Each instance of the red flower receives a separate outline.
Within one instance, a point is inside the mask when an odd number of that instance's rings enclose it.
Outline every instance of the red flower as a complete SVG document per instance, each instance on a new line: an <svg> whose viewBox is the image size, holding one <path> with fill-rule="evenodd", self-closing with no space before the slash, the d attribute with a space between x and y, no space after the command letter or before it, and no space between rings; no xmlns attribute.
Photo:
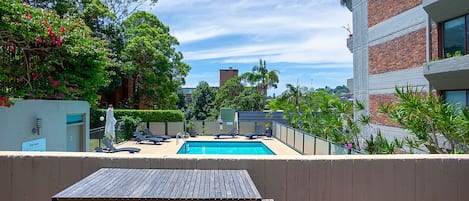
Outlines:
<svg viewBox="0 0 469 201"><path fill-rule="evenodd" d="M1 106L8 107L8 108L12 106L13 104L12 102L8 101L8 98L6 97L0 97L0 108Z"/></svg>
<svg viewBox="0 0 469 201"><path fill-rule="evenodd" d="M51 87L56 87L60 85L60 79L55 81L53 80L51 76L48 76L49 83Z"/></svg>
<svg viewBox="0 0 469 201"><path fill-rule="evenodd" d="M33 73L32 72L33 80L37 81L39 78L37 74Z"/></svg>
<svg viewBox="0 0 469 201"><path fill-rule="evenodd" d="M42 39L38 38L36 38L36 43L42 44L40 43L42 43Z"/></svg>
<svg viewBox="0 0 469 201"><path fill-rule="evenodd" d="M26 17L27 19L31 19L32 17L32 15L28 13L27 15L26 13Z"/></svg>
<svg viewBox="0 0 469 201"><path fill-rule="evenodd" d="M54 88L60 85L61 81L59 80L55 80L57 81L50 82L51 87L55 87Z"/></svg>
<svg viewBox="0 0 469 201"><path fill-rule="evenodd" d="M9 46L9 50L12 51L16 50L15 49L15 47L13 46Z"/></svg>
<svg viewBox="0 0 469 201"><path fill-rule="evenodd" d="M63 34L64 33L66 32L66 29L62 26L61 25L60 30Z"/></svg>

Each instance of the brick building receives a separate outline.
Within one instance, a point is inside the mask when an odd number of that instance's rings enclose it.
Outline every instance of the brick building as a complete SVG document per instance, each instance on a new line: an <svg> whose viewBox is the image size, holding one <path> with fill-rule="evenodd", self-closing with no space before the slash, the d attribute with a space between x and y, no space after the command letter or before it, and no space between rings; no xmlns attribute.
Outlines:
<svg viewBox="0 0 469 201"><path fill-rule="evenodd" d="M234 77L238 76L238 69L234 69L231 67L227 68L229 69L221 69L219 70L220 74L220 78L219 76L220 82L219 87L213 87L212 85L212 88L215 88L217 92L221 86L225 84L227 80L228 80ZM192 94L196 88L183 88L183 93L185 97L185 101L187 105L188 104L192 103Z"/></svg>
<svg viewBox="0 0 469 201"><path fill-rule="evenodd" d="M238 69L234 69L231 67L228 68L230 69L220 69L220 82L219 87L223 86L226 82L228 80L234 77L238 76Z"/></svg>
<svg viewBox="0 0 469 201"><path fill-rule="evenodd" d="M395 100L393 93L396 86L401 87L409 85L418 87L428 92L441 94L447 102L457 102L468 105L469 95L469 56L461 56L469 53L469 0L344 0L345 5L353 14L353 36L347 40L347 45L353 53L354 76L353 81L353 90L355 98L366 104L366 112L372 114L372 128L379 129L390 138L405 136L405 131L398 128L383 115L378 114L379 104ZM363 131L365 135L377 132L369 129Z"/></svg>

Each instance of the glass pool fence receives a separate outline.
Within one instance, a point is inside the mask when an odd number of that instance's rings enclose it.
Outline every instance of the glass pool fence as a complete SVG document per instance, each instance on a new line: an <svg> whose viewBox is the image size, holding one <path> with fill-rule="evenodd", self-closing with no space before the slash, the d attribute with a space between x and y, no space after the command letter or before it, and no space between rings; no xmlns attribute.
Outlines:
<svg viewBox="0 0 469 201"><path fill-rule="evenodd" d="M317 136L314 136L297 129L295 129L289 126L281 124L277 122L273 122L272 126L273 130L273 136L296 151L305 155L332 155L365 154L357 150L347 148L343 145L334 143L326 140Z"/></svg>

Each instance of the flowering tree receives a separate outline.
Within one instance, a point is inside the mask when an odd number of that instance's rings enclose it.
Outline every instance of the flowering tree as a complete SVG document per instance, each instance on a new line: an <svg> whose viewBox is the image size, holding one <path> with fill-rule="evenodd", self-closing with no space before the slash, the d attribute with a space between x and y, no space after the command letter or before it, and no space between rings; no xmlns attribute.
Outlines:
<svg viewBox="0 0 469 201"><path fill-rule="evenodd" d="M80 17L73 15L60 17L53 11L46 9L41 9L24 4L17 0L4 0L0 5L0 98L0 105L8 106L12 104L5 97L49 99L77 99L86 100L93 104L98 98L97 93L99 88L108 84L109 75L105 69L111 65L109 50L105 48L106 43L91 36L91 31Z"/></svg>

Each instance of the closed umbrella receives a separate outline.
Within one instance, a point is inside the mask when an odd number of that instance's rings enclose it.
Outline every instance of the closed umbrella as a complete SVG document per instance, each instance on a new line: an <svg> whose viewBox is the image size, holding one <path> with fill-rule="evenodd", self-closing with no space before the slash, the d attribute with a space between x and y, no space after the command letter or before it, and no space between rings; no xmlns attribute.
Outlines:
<svg viewBox="0 0 469 201"><path fill-rule="evenodd" d="M115 126L117 122L117 121L114 117L114 113L112 104L111 103L108 107L106 114L105 131L105 135L110 139L112 143L115 138Z"/></svg>

